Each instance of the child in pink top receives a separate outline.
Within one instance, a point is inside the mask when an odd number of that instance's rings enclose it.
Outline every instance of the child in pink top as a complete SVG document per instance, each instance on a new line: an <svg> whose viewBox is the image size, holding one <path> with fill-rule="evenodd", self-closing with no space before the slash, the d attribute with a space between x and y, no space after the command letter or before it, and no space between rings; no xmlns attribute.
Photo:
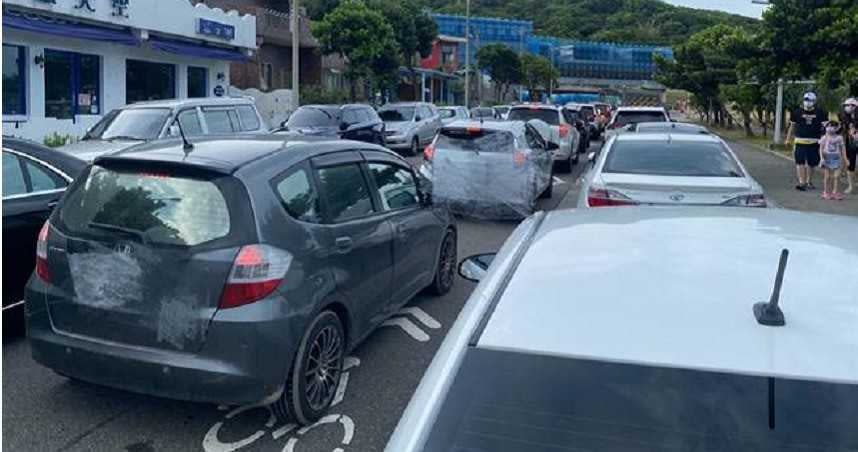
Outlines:
<svg viewBox="0 0 858 452"><path fill-rule="evenodd" d="M826 126L826 132L819 143L820 147L819 151L821 157L819 166L823 171L823 190L822 199L842 200L843 196L838 190L840 170L846 160L845 142L839 132L840 127L838 121L830 121Z"/></svg>

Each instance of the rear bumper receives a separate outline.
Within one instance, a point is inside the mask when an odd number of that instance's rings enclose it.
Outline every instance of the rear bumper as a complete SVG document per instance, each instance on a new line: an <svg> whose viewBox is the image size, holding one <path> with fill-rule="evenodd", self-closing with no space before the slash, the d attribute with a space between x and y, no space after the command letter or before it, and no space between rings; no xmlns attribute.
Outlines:
<svg viewBox="0 0 858 452"><path fill-rule="evenodd" d="M136 346L106 341L59 332L53 326L43 300L40 295L27 289L27 333L33 358L36 362L66 376L97 384L138 393L188 401L236 404L275 401L282 393L285 376L295 350L292 344L284 344L284 321L252 322L239 322L225 321L216 315L208 329L205 346L197 353ZM274 332L280 327L280 335Z"/></svg>

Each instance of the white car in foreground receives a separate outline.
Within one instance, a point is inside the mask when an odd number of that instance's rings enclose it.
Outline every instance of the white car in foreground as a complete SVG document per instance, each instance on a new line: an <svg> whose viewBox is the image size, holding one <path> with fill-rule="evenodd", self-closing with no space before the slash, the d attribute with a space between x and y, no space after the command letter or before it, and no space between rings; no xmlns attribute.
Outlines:
<svg viewBox="0 0 858 452"><path fill-rule="evenodd" d="M677 133L626 133L616 136L608 141L599 155L591 153L588 159L592 169L584 176L578 202L578 208L641 205L703 205L757 207L766 207L768 203L762 187L746 170L726 143L716 135Z"/></svg>
<svg viewBox="0 0 858 452"><path fill-rule="evenodd" d="M853 451L858 445L858 299L858 241L854 240L858 219L777 209L630 208L539 212L518 226L498 253L469 257L460 266L461 276L479 281L422 379L386 448L388 452L437 452L460 451L513 452L572 451Z"/></svg>

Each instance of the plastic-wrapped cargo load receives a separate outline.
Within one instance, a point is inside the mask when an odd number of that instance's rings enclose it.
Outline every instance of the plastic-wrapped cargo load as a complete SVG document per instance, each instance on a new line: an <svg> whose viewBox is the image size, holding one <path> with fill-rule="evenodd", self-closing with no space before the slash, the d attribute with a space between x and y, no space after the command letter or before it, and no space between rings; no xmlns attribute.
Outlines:
<svg viewBox="0 0 858 452"><path fill-rule="evenodd" d="M542 136L531 126L519 121L500 122L458 121L442 128L435 140L425 151L425 160L420 172L430 181L432 198L435 203L446 205L455 213L480 219L514 219L526 217L535 211L537 199L542 195L550 195L552 159Z"/></svg>

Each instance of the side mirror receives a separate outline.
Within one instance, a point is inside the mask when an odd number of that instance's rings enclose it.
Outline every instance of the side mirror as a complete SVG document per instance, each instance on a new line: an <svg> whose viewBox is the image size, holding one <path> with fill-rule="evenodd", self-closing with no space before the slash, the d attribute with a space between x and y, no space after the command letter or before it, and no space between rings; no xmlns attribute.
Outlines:
<svg viewBox="0 0 858 452"><path fill-rule="evenodd" d="M341 122L339 125L339 130L341 131L345 131L349 128L349 124L346 122Z"/></svg>
<svg viewBox="0 0 858 452"><path fill-rule="evenodd" d="M181 136L181 133L178 125L174 123L170 125L169 130L168 132L170 136Z"/></svg>
<svg viewBox="0 0 858 452"><path fill-rule="evenodd" d="M465 279L474 282L479 282L485 277L492 262L496 255L495 253L490 253L488 254L481 254L469 256L460 262L458 270L460 276Z"/></svg>
<svg viewBox="0 0 858 452"><path fill-rule="evenodd" d="M589 164L592 166L593 165L595 165L596 159L596 152L590 152L588 155L587 159Z"/></svg>
<svg viewBox="0 0 858 452"><path fill-rule="evenodd" d="M280 123L280 127L285 129L287 128L287 124L288 120L287 118Z"/></svg>
<svg viewBox="0 0 858 452"><path fill-rule="evenodd" d="M420 116L418 115L414 117L414 121L417 122L422 121L423 118Z"/></svg>
<svg viewBox="0 0 858 452"><path fill-rule="evenodd" d="M559 145L555 142L551 141L548 141L546 144L546 150L550 151L559 149Z"/></svg>

